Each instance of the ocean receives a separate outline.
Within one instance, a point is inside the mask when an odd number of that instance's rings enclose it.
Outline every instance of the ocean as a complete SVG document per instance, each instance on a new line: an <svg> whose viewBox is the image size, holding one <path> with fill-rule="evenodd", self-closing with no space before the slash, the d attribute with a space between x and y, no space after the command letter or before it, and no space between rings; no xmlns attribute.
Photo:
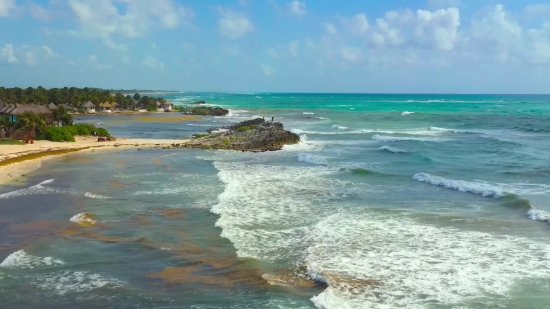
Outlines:
<svg viewBox="0 0 550 309"><path fill-rule="evenodd" d="M44 164L23 183L0 187L0 308L452 308L550 308L550 96L520 95L441 95L222 93L181 93L165 97L178 106L199 100L231 110L226 117L199 117L194 120L169 119L175 115L152 115L140 120L133 116L80 116L75 121L99 123L117 137L184 138L213 126L227 125L256 117L274 118L301 137L301 143L284 147L281 151L261 153L175 149L118 150L77 153Z"/></svg>

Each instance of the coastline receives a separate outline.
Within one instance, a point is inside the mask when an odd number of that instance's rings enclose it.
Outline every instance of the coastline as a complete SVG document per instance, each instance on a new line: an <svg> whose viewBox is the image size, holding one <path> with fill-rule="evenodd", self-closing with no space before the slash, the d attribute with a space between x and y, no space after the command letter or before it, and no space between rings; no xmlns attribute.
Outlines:
<svg viewBox="0 0 550 309"><path fill-rule="evenodd" d="M29 173L39 168L41 164L49 160L77 152L99 149L111 150L118 149L156 148L169 147L176 143L181 144L189 140L151 139L143 139L123 138L116 141L98 142L96 137L76 137L76 142L72 143L62 143L46 141L37 141L33 144L17 145L2 145L0 148L0 186L9 182L15 181L19 181Z"/></svg>

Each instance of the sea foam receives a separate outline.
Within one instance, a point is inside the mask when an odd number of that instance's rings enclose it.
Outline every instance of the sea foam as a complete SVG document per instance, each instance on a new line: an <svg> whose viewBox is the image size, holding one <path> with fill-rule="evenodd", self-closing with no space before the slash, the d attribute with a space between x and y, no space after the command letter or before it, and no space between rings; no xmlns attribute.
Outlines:
<svg viewBox="0 0 550 309"><path fill-rule="evenodd" d="M9 192L0 195L0 199L4 199L27 195L42 194L61 193L65 193L68 191L60 189L49 187L44 185L51 184L55 179L51 179L42 182L36 185L30 187Z"/></svg>
<svg viewBox="0 0 550 309"><path fill-rule="evenodd" d="M502 197L506 194L501 188L488 184L480 182L472 182L460 180L454 180L432 175L425 173L416 173L412 178L418 181L428 183L436 186L440 186L455 190L462 192L468 192L481 195L485 197L491 197L498 198Z"/></svg>
<svg viewBox="0 0 550 309"><path fill-rule="evenodd" d="M20 250L10 254L1 264L0 262L0 267L16 269L29 269L60 266L66 264L62 261L51 257L39 257L28 254L23 250Z"/></svg>
<svg viewBox="0 0 550 309"><path fill-rule="evenodd" d="M391 147L387 145L383 146L378 149L381 150L387 151L393 153L405 153L408 151L397 148Z"/></svg>
<svg viewBox="0 0 550 309"><path fill-rule="evenodd" d="M299 161L315 165L328 165L328 163L324 157L316 155L304 153L299 153L298 156L298 161Z"/></svg>

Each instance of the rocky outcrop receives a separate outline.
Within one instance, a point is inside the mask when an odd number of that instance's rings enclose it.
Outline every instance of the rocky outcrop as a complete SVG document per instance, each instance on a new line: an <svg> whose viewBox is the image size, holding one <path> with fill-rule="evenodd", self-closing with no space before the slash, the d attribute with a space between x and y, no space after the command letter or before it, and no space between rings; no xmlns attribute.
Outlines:
<svg viewBox="0 0 550 309"><path fill-rule="evenodd" d="M199 107L195 107L183 108L181 112L182 114L189 115L211 116L224 116L228 114L229 114L229 110L223 108L217 107L206 107L203 106Z"/></svg>
<svg viewBox="0 0 550 309"><path fill-rule="evenodd" d="M266 122L262 119L246 121L232 126L213 128L208 130L209 134L196 134L193 139L182 145L185 148L212 149L219 149L258 152L281 150L284 145L296 144L300 142L300 137L296 134L286 130L281 123Z"/></svg>
<svg viewBox="0 0 550 309"><path fill-rule="evenodd" d="M200 100L202 101L198 101L190 103L191 104L199 105L204 104L206 104L206 101Z"/></svg>
<svg viewBox="0 0 550 309"><path fill-rule="evenodd" d="M258 118L257 119L247 120L234 125L228 126L218 127L214 127L207 130L208 133L212 133L218 131L236 131L240 128L247 127L253 127L266 123L264 119Z"/></svg>

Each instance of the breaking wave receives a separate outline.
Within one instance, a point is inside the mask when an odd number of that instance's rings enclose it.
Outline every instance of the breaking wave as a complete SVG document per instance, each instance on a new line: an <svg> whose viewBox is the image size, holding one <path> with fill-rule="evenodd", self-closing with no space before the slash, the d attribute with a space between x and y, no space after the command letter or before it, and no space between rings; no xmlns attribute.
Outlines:
<svg viewBox="0 0 550 309"><path fill-rule="evenodd" d="M505 196L506 194L501 188L484 183L478 182L471 182L460 180L453 180L431 175L426 173L416 173L412 178L418 181L428 183L436 186L440 186L455 190L462 192L467 192L481 195L485 197L490 197L499 198Z"/></svg>
<svg viewBox="0 0 550 309"><path fill-rule="evenodd" d="M408 151L397 148L391 147L387 145L383 146L378 149L381 150L387 151L393 153L407 153Z"/></svg>

